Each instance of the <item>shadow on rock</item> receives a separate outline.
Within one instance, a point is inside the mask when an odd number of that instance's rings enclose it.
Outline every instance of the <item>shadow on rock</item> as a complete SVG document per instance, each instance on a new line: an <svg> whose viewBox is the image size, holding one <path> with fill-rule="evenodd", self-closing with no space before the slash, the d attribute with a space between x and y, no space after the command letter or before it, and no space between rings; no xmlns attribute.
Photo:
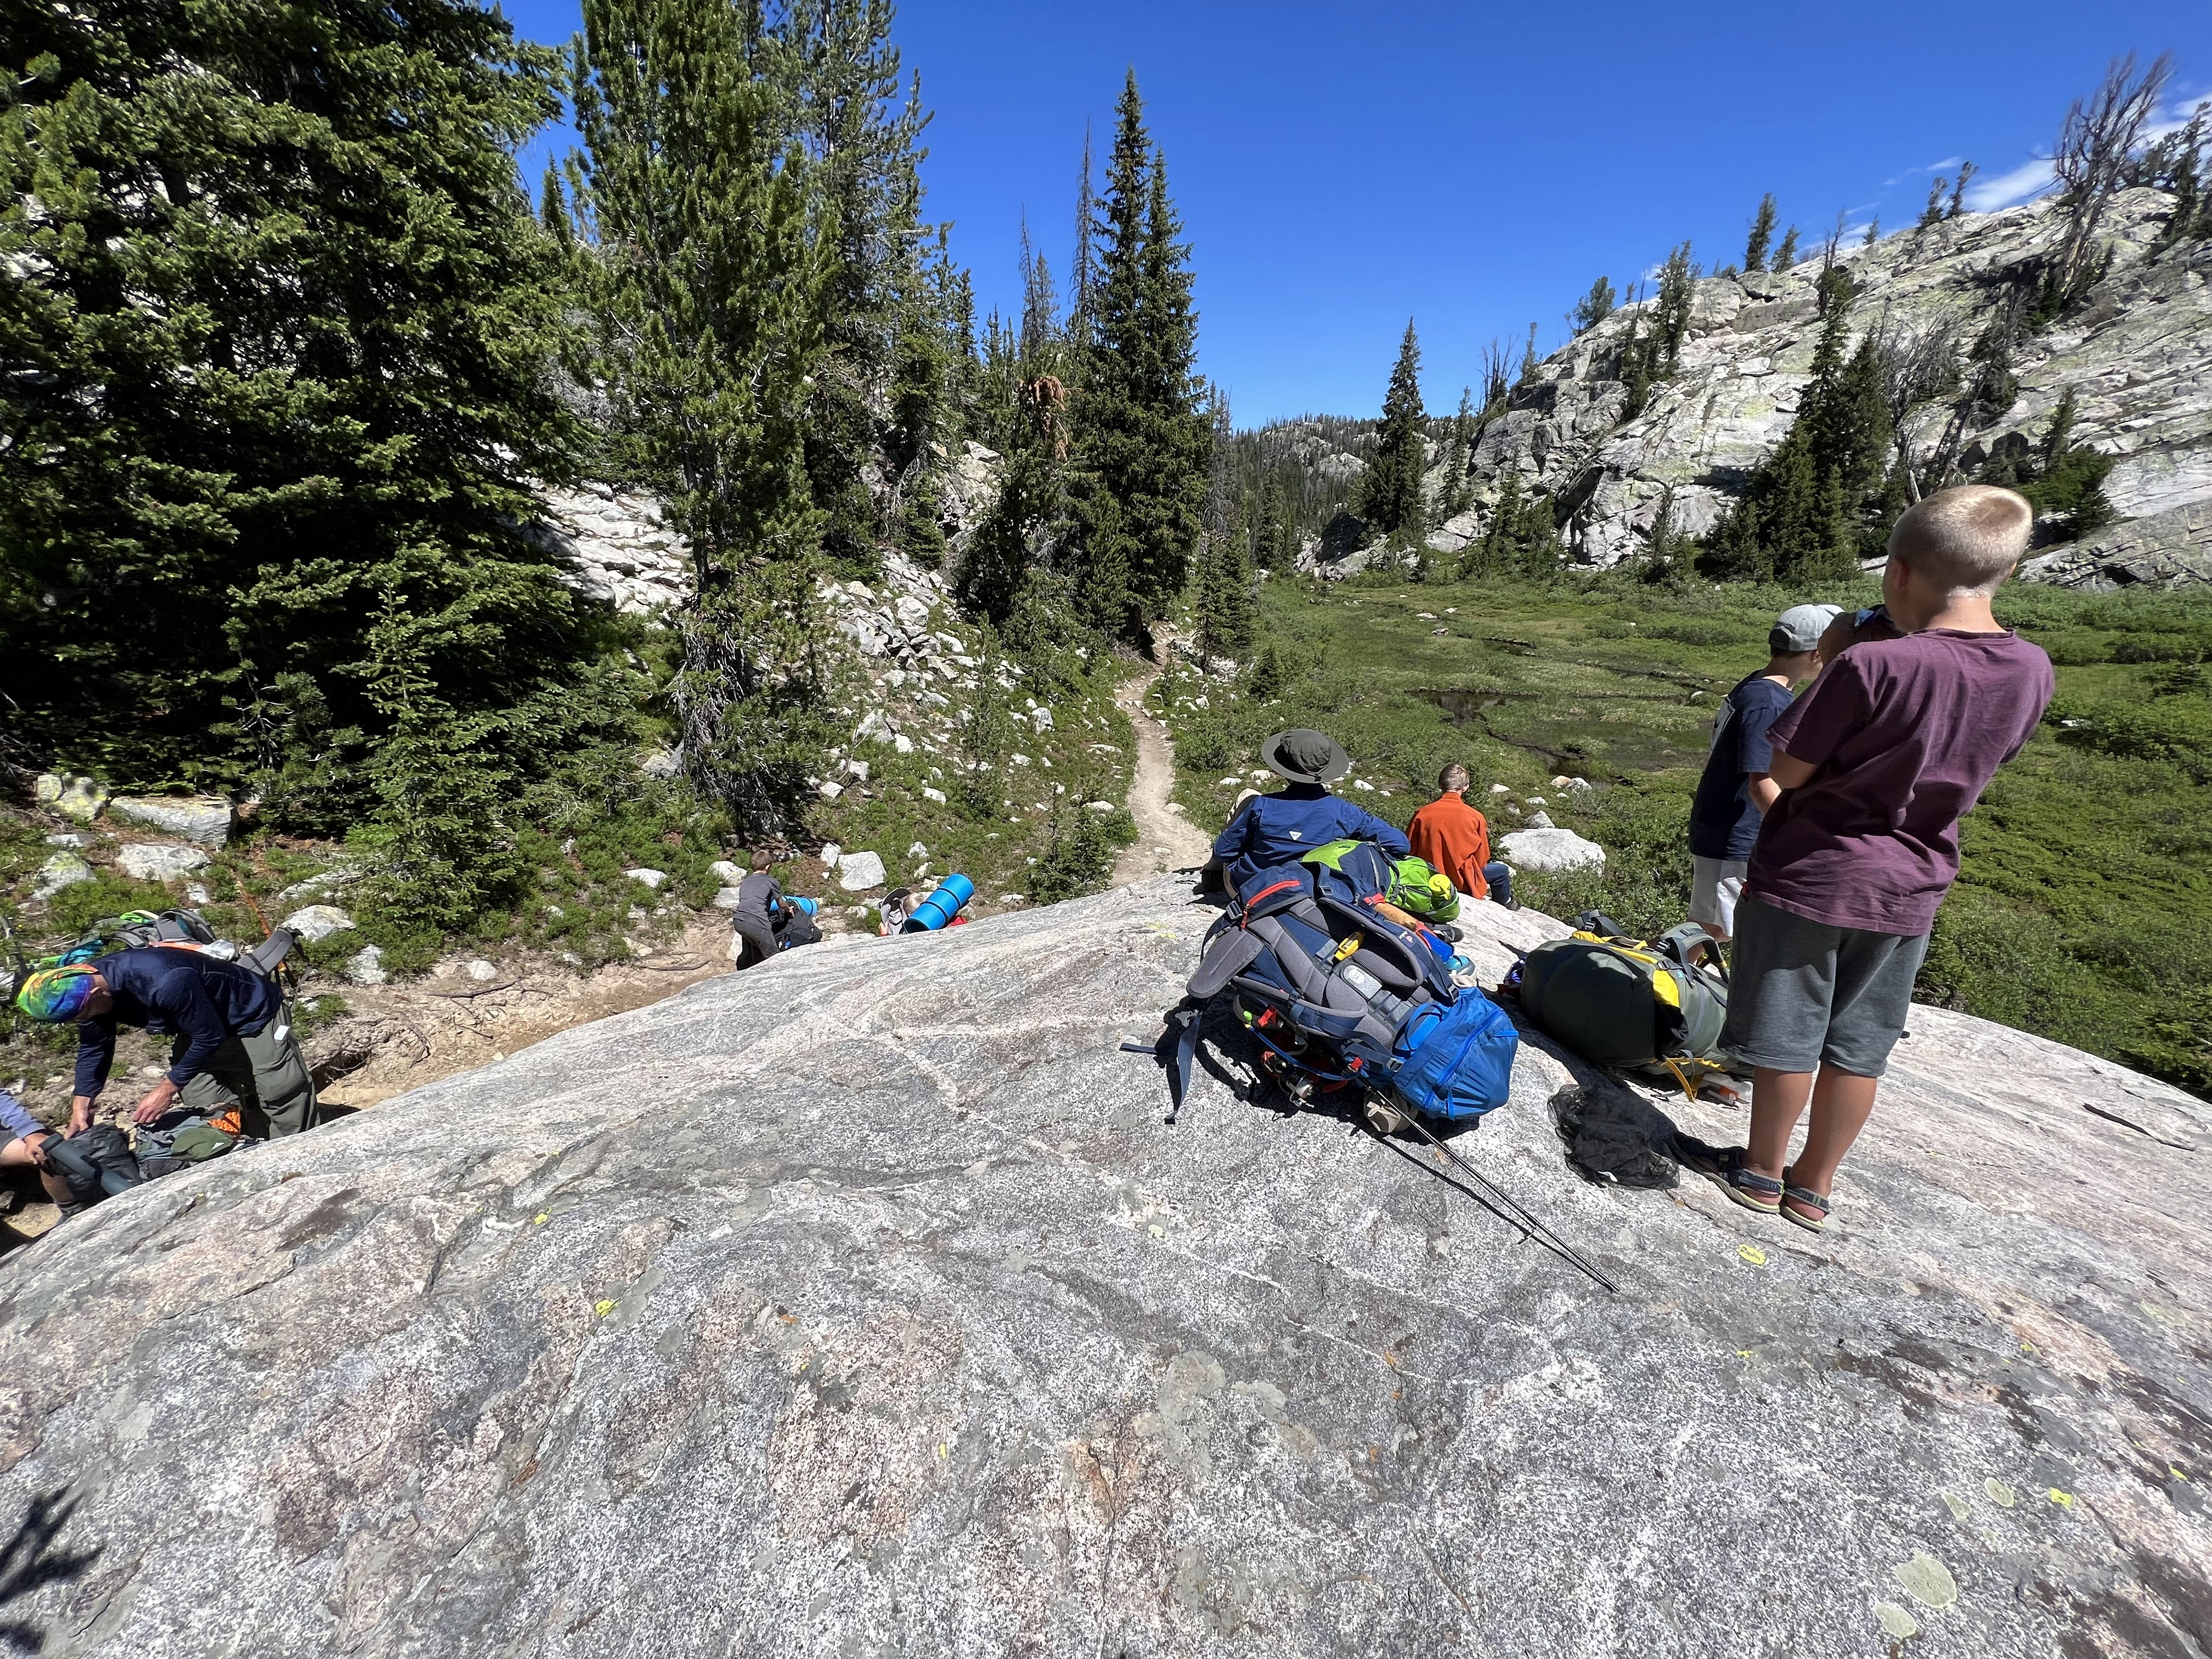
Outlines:
<svg viewBox="0 0 2212 1659"><path fill-rule="evenodd" d="M79 1501L63 1490L36 1497L15 1533L0 1550L0 1609L50 1584L70 1583L82 1576L101 1553L99 1547L69 1551L58 1547L60 1537ZM38 1626L20 1619L0 1619L0 1641L31 1654L41 1650L45 1636Z"/></svg>

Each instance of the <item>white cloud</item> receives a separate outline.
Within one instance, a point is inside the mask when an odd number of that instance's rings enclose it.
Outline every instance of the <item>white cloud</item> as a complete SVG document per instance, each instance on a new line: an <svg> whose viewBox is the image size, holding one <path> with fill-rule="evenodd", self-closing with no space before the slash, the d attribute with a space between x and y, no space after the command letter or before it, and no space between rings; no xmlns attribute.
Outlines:
<svg viewBox="0 0 2212 1659"><path fill-rule="evenodd" d="M2055 181L2055 171L2049 157L2033 160L2004 174L1978 178L1967 190L1966 206L1974 212L1991 212L2032 199L2050 189Z"/></svg>

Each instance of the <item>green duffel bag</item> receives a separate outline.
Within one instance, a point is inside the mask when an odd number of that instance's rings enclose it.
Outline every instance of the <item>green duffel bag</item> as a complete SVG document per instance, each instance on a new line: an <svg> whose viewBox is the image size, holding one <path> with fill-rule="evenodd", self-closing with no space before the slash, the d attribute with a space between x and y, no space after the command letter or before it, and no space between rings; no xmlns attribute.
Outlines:
<svg viewBox="0 0 2212 1659"><path fill-rule="evenodd" d="M1727 1012L1728 982L1712 940L1701 927L1685 923L1652 943L1630 937L1599 912L1586 912L1574 920L1575 934L1534 947L1516 970L1521 1007L1535 1028L1596 1066L1671 1077L1692 1094L1698 1079L1729 1068L1718 1045Z"/></svg>

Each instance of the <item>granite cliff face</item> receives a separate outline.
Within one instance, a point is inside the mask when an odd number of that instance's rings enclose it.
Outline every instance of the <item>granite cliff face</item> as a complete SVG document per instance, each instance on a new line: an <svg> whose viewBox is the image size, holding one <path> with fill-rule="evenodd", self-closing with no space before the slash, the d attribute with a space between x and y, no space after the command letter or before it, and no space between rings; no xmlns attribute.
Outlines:
<svg viewBox="0 0 2212 1659"><path fill-rule="evenodd" d="M1508 475L1553 500L1571 559L1601 567L1641 554L1663 498L1670 495L1673 529L1693 536L1708 531L1751 470L1778 445L1794 419L1817 341L1817 257L1784 272L1701 279L1677 369L1633 418L1625 420L1626 389L1613 376L1631 320L1655 302L1624 308L1551 356L1483 432L1472 468L1476 506L1431 535L1436 548L1454 553L1481 532ZM2137 188L2117 197L2105 222L2112 267L2081 308L2022 343L2014 366L2020 396L1996 422L1966 434L1963 459L1973 465L2014 433L2039 443L2064 391L2076 393L2076 440L2116 459L2105 490L2124 523L2032 568L2031 576L2088 586L2212 579L2212 242L2155 248L2172 201L2164 191ZM1853 340L1882 325L1912 334L1948 323L1963 353L1999 303L2008 275L2045 255L2058 238L2060 210L2048 201L1954 220L1838 252L1856 283ZM1948 399L1923 406L1910 425L1918 456L1929 453L1952 410ZM1440 467L1431 469L1431 495L1446 488Z"/></svg>
<svg viewBox="0 0 2212 1659"><path fill-rule="evenodd" d="M1546 1108L1572 1068L1526 1043L1510 1103L1460 1147L1622 1283L1610 1297L1344 1121L1250 1099L1240 1036L1224 1029L1181 1125L1164 1127L1158 1070L1117 1045L1155 1034L1212 917L1164 881L941 935L826 945L564 1036L290 1144L260 1148L143 1188L0 1263L0 1517L14 1537L0 1625L52 1656L1032 1654L1881 1654L1912 1632L1958 1656L2185 1654L2212 1647L2204 1480L2212 1474L2212 1294L2196 1212L2212 1115L2200 1103L2075 1051L1941 1011L1919 1010L1872 1132L1839 1189L1842 1231L1818 1240L1735 1210L1702 1182L1670 1193L1587 1185L1569 1171ZM1485 975L1557 924L1474 906ZM1701 1109L1689 1122L1723 1139L1732 1115Z"/></svg>

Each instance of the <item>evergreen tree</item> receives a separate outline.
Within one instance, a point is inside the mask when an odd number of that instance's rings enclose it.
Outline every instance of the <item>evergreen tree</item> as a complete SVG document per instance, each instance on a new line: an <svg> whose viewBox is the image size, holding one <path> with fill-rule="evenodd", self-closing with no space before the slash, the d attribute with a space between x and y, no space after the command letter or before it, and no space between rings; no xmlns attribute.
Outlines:
<svg viewBox="0 0 2212 1659"><path fill-rule="evenodd" d="M1419 383L1419 349L1413 323L1410 319L1388 385L1376 455L1361 484L1357 511L1368 524L1394 543L1413 537L1425 527L1422 486L1425 466L1425 417Z"/></svg>
<svg viewBox="0 0 2212 1659"><path fill-rule="evenodd" d="M1776 203L1773 194L1770 192L1763 197L1749 232L1743 262L1743 269L1747 272L1759 272L1765 270L1777 219Z"/></svg>
<svg viewBox="0 0 2212 1659"><path fill-rule="evenodd" d="M1933 179L1926 203L1916 228L1923 231L1942 222L1945 216L1944 209L1945 192L1951 181L1946 177L1938 175Z"/></svg>
<svg viewBox="0 0 2212 1659"><path fill-rule="evenodd" d="M9 735L115 783L263 790L279 828L326 835L383 811L387 876L436 917L463 919L510 871L505 843L520 785L591 732L620 730L592 660L602 640L547 554L521 532L539 509L528 480L563 476L580 434L550 390L566 262L529 210L511 151L555 112L553 54L518 45L496 11L467 3L280 5L253 0L159 6L82 0L8 9L9 88L0 105L0 696Z"/></svg>
<svg viewBox="0 0 2212 1659"><path fill-rule="evenodd" d="M1092 331L1074 406L1077 461L1075 534L1080 554L1079 591L1086 612L1097 625L1120 637L1137 641L1183 587L1200 532L1212 441L1192 374L1197 335L1188 256L1169 192L1164 162L1146 134L1134 71L1127 80L1097 221L1097 274L1092 284Z"/></svg>
<svg viewBox="0 0 2212 1659"><path fill-rule="evenodd" d="M573 227L558 168L550 161L543 175L539 215L541 223L563 250L572 248L574 240Z"/></svg>
<svg viewBox="0 0 2212 1659"><path fill-rule="evenodd" d="M1577 337L1595 326L1612 313L1617 304L1617 296L1609 278L1600 276L1568 318Z"/></svg>
<svg viewBox="0 0 2212 1659"><path fill-rule="evenodd" d="M1533 321L1529 325L1522 358L1516 379L1516 386L1528 386L1539 372L1540 363L1535 349L1535 341L1539 325Z"/></svg>
<svg viewBox="0 0 2212 1659"><path fill-rule="evenodd" d="M1692 258L1692 244L1686 240L1674 248L1662 268L1653 319L1653 334L1662 354L1661 374L1672 374L1690 322L1694 302L1694 287L1698 273Z"/></svg>
<svg viewBox="0 0 2212 1659"><path fill-rule="evenodd" d="M1962 162L1954 184L1946 215L1946 219L1957 219L1965 210L1964 198L1970 180L1976 171L1975 164L1969 161Z"/></svg>
<svg viewBox="0 0 2212 1659"><path fill-rule="evenodd" d="M1775 253L1769 269L1775 273L1783 273L1793 269L1797 258L1799 235L1798 228L1793 224L1789 227Z"/></svg>
<svg viewBox="0 0 2212 1659"><path fill-rule="evenodd" d="M1465 513L1471 503L1471 471L1476 424L1470 388L1464 387L1454 420L1444 465L1444 486L1436 510L1436 523L1442 525Z"/></svg>
<svg viewBox="0 0 2212 1659"><path fill-rule="evenodd" d="M810 227L805 158L777 137L775 89L751 70L742 16L723 0L586 0L573 79L586 198L600 251L597 298L617 412L669 478L665 510L692 545L696 592L684 624L684 665L675 688L689 771L701 790L729 803L742 828L772 830L797 811L805 770L818 757L819 685L810 612L810 581L823 519L805 465L811 386L824 352L825 266L851 273Z"/></svg>
<svg viewBox="0 0 2212 1659"><path fill-rule="evenodd" d="M1199 557L1195 597L1196 641L1203 663L1220 657L1237 661L1249 653L1256 629L1252 575L1247 555L1247 532L1234 485L1235 437L1227 396L1216 387L1210 398L1214 458L1206 519L1206 532Z"/></svg>
<svg viewBox="0 0 2212 1659"><path fill-rule="evenodd" d="M1091 287L1095 275L1095 236L1094 216L1097 204L1092 186L1093 171L1091 131L1086 122L1082 154L1075 219L1075 235L1071 267L1071 290L1067 333L1072 344L1079 353L1090 344L1093 316Z"/></svg>

